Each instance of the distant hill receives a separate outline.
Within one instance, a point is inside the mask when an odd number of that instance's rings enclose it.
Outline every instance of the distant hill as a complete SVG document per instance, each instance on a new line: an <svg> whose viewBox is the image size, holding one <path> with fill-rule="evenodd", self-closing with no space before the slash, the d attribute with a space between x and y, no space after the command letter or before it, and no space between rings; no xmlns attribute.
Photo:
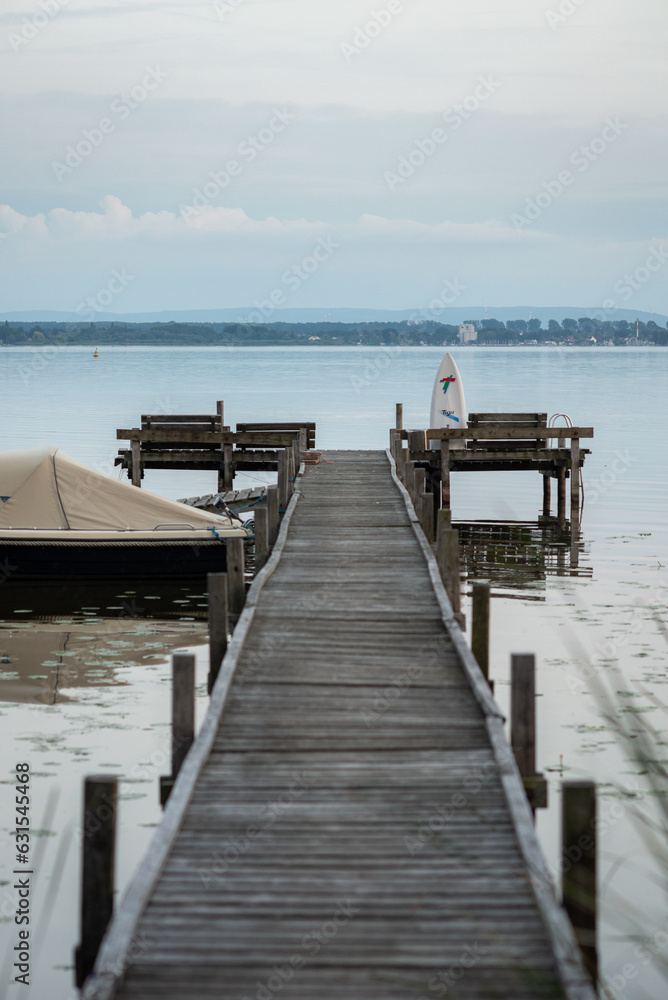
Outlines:
<svg viewBox="0 0 668 1000"><path fill-rule="evenodd" d="M94 319L101 322L158 323L218 323L222 322L281 323L319 323L326 321L345 323L383 322L392 323L415 319L436 319L435 311L426 309L402 310L354 308L306 308L278 309L263 319L259 320L257 308L247 307L198 310L154 311L139 313L98 313ZM507 320L538 318L544 323L551 319L559 321L568 318L579 319L583 317L602 318L600 307L531 307L527 306L507 307L470 307L463 306L440 309L438 316L440 323L457 325L467 320L484 319L486 314L505 323ZM0 321L82 323L82 317L76 313L34 309L0 313ZM639 318L643 323L652 319L661 326L666 326L668 316L626 309L618 309L607 318L632 322Z"/></svg>

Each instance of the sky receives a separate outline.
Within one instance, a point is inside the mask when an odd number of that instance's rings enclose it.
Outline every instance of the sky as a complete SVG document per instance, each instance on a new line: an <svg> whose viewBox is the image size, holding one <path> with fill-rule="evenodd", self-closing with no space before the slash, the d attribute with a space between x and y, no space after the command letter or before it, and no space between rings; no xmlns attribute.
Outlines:
<svg viewBox="0 0 668 1000"><path fill-rule="evenodd" d="M284 309L337 307L415 309L461 306L583 306L600 308L613 319L617 308L668 313L665 155L668 115L665 104L668 9L664 0L221 0L6 0L1 11L0 312L50 309L78 313L238 308L271 321Z"/></svg>

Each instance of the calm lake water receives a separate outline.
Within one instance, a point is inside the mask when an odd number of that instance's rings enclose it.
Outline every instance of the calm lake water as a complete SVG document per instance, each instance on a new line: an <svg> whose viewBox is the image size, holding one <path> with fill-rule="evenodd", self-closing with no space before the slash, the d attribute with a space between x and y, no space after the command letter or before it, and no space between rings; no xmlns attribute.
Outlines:
<svg viewBox="0 0 668 1000"><path fill-rule="evenodd" d="M577 572L559 542L544 547L532 526L541 512L542 482L537 474L453 474L453 515L472 544L485 545L485 557L472 571L493 581L491 672L502 709L508 710L509 653L534 651L538 662L538 767L550 776L550 808L538 814L538 831L553 872L558 869L560 777L594 777L600 786L602 946L605 973L619 996L665 996L659 969L668 949L652 936L666 928L666 901L631 808L651 808L636 766L627 763L588 689L588 676L611 677L616 663L622 675L613 685L621 712L638 705L665 736L668 716L652 697L667 700L666 601L668 597L668 425L665 389L668 372L668 351L659 349L468 348L455 351L470 411L542 411L568 414L576 424L596 428L584 472L585 500ZM31 763L35 865L33 986L9 986L8 999L68 1000L77 996L72 984L72 949L78 938L79 823L83 775L111 772L122 777L117 882L121 892L139 862L159 818L158 775L169 772L169 653L192 647L198 655L198 718L205 712L207 652L198 595L133 594L121 588L68 616L13 614L0 621L0 703L3 779L0 785L0 972L3 984L12 978L10 952L14 942L13 848L10 770L18 760ZM0 348L3 395L1 450L55 445L98 470L115 475L116 428L137 426L142 413L215 412L216 399L225 400L226 422L315 419L319 448L385 448L396 402L404 402L405 426L426 427L433 380L442 348L311 348L103 348L97 361L88 347L50 351ZM214 473L148 472L143 487L175 499L215 490ZM260 475L238 477L241 485L255 484Z"/></svg>

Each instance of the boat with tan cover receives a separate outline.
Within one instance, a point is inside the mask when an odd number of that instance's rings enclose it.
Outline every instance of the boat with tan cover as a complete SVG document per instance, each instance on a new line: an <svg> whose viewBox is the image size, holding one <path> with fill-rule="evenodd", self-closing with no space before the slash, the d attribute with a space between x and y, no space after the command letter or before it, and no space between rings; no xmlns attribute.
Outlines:
<svg viewBox="0 0 668 1000"><path fill-rule="evenodd" d="M4 580L34 578L105 578L123 576L199 576L209 572L226 571L226 539L248 536L245 528L226 514L206 513L118 481L85 466L56 447L0 453L0 569Z"/></svg>

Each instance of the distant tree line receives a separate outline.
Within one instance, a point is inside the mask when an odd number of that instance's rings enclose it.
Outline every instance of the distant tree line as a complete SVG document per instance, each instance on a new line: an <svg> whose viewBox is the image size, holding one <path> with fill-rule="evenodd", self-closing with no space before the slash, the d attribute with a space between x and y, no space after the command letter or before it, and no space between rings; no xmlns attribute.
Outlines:
<svg viewBox="0 0 668 1000"><path fill-rule="evenodd" d="M245 323L140 323L106 322L83 324L54 323L0 323L0 343L6 346L131 346L135 345L188 346L335 346L347 345L388 346L449 345L458 343L459 327L427 319L416 319L393 324L375 322L355 323L317 322L294 324L279 322L257 325ZM553 343L585 346L594 342L621 345L636 339L636 324L623 320L601 320L582 317L578 319L549 320L546 327L537 319L502 322L492 318L473 322L477 330L477 343L484 345L520 345L524 343ZM649 320L638 324L638 341L668 347L668 330Z"/></svg>

